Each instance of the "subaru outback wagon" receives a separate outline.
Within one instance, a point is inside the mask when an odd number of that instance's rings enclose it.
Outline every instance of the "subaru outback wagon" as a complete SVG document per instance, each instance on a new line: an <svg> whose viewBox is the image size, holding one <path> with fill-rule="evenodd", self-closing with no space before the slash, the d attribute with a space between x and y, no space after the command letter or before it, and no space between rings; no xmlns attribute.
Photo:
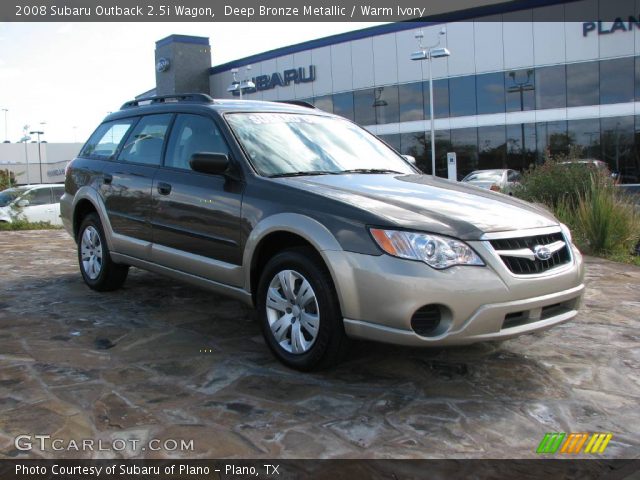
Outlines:
<svg viewBox="0 0 640 480"><path fill-rule="evenodd" d="M450 345L503 339L557 325L575 316L584 290L582 257L571 241L570 232L545 209L502 194L422 174L412 163L373 135L349 121L309 106L255 101L215 100L200 93L130 101L102 122L67 169L61 208L64 225L76 241L80 272L88 287L102 292L123 286L130 266L155 271L238 299L256 308L267 345L285 365L304 370L325 367L337 362L348 349L350 337L414 346Z"/></svg>

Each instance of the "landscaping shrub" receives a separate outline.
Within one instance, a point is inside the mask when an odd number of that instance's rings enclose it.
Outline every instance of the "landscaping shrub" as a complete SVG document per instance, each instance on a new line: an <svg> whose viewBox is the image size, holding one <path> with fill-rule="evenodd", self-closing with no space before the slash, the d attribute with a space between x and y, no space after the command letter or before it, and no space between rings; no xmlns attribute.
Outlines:
<svg viewBox="0 0 640 480"><path fill-rule="evenodd" d="M0 231L19 230L27 230L50 229L58 229L63 228L59 226L53 225L49 222L29 222L25 220L21 219L14 219L11 223L5 222L0 222Z"/></svg>
<svg viewBox="0 0 640 480"><path fill-rule="evenodd" d="M532 166L524 175L520 186L513 193L522 199L548 206L559 220L568 225L572 232L575 244L586 253L618 259L623 258L628 259L640 238L640 217L633 201L620 192L606 171L598 170L579 164L562 164L566 157L547 158L544 164Z"/></svg>
<svg viewBox="0 0 640 480"><path fill-rule="evenodd" d="M514 190L514 195L528 201L545 204L554 210L562 200L576 205L580 197L585 195L590 189L593 175L598 177L598 181L613 183L606 172L596 170L580 164L562 164L564 157L557 159L549 159L543 164L531 166L529 170L525 171L520 185Z"/></svg>

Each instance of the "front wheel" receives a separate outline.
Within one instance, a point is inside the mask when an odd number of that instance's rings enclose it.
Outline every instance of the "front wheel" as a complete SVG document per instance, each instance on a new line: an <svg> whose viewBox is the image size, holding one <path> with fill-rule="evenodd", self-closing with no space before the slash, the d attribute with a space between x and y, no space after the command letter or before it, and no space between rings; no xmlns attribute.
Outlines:
<svg viewBox="0 0 640 480"><path fill-rule="evenodd" d="M77 241L78 259L81 273L86 284L92 289L98 291L111 291L120 288L124 283L127 277L129 266L117 264L111 260L110 253L106 242L103 227L97 214L89 214L83 220L80 227Z"/></svg>
<svg viewBox="0 0 640 480"><path fill-rule="evenodd" d="M286 365L296 369L305 371L329 367L339 362L347 351L348 340L344 331L343 321L334 286L330 275L322 261L313 250L306 248L298 248L282 252L274 256L266 265L260 278L257 294L257 306L264 337L271 350Z"/></svg>

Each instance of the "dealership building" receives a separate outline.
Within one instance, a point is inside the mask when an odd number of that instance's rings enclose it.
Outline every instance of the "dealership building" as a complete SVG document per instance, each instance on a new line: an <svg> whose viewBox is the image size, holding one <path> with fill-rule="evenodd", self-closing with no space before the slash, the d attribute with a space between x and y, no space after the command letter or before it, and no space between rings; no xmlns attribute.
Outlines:
<svg viewBox="0 0 640 480"><path fill-rule="evenodd" d="M542 162L546 155L569 154L602 160L626 182L640 182L640 102L640 15L628 8L634 2L590 1L547 2L545 7L531 7L532 2L511 2L455 14L455 21L387 24L284 47L212 67L209 38L174 35L156 42L156 88L149 93L163 94L190 91L206 92L215 98L238 98L241 85L243 99L268 100L301 100L357 122L402 152L416 157L423 171L431 173L430 147L429 60L411 61L411 54L419 49L416 31L423 30L423 45L446 47L451 55L432 59L437 175L447 176L447 152L456 152L459 177L475 169L500 168L524 169L534 162ZM596 21L613 8L618 20ZM577 17L594 21L573 21Z"/></svg>

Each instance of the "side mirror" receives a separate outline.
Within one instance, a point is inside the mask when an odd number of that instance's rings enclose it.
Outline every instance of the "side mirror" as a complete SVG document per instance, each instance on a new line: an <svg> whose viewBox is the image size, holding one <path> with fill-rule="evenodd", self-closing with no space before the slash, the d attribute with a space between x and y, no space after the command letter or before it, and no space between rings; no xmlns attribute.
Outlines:
<svg viewBox="0 0 640 480"><path fill-rule="evenodd" d="M25 199L21 199L15 204L19 207L25 207L29 206L30 203L29 200Z"/></svg>
<svg viewBox="0 0 640 480"><path fill-rule="evenodd" d="M406 160L411 164L415 166L416 164L416 160L414 156L410 155L402 155L405 160Z"/></svg>
<svg viewBox="0 0 640 480"><path fill-rule="evenodd" d="M189 163L192 169L197 172L203 173L220 175L226 173L229 166L229 159L227 155L222 153L199 152L193 154L190 159Z"/></svg>

